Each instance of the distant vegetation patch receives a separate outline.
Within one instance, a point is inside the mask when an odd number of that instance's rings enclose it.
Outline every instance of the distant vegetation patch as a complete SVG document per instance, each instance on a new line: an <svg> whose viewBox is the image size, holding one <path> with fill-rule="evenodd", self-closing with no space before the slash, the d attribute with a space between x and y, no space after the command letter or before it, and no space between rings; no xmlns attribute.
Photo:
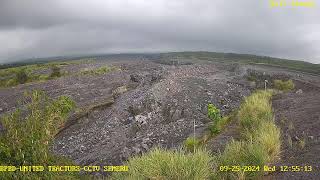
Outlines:
<svg viewBox="0 0 320 180"><path fill-rule="evenodd" d="M313 64L308 62L295 60L291 60L271 57L265 56L261 56L246 54L225 53L215 52L200 52L178 52L166 53L162 53L160 60L170 59L176 61L183 61L187 60L187 61L191 60L195 61L199 60L221 62L233 63L254 64L268 65L272 66L276 66L289 69L294 70L316 74L320 74L320 64Z"/></svg>
<svg viewBox="0 0 320 180"><path fill-rule="evenodd" d="M114 70L115 70L119 69L113 66L102 66L104 67L100 67L95 69L85 69L80 72L81 75L100 75L110 72Z"/></svg>
<svg viewBox="0 0 320 180"><path fill-rule="evenodd" d="M274 87L275 89L287 92L292 90L296 87L295 86L292 80L282 81L284 80L275 80L273 81Z"/></svg>
<svg viewBox="0 0 320 180"><path fill-rule="evenodd" d="M26 98L32 101L26 105L27 110L19 109L15 110L14 112L1 118L1 123L4 129L0 135L0 161L1 165L29 166L40 165L44 166L55 165L72 165L72 162L64 158L52 154L49 150L51 144L54 136L63 125L70 111L74 108L75 104L68 96L62 96L57 99L50 99L41 91L34 91L30 93L26 93ZM0 179L73 179L77 176L71 172L58 173L45 170L41 172L28 172L24 173L19 171L0 173Z"/></svg>
<svg viewBox="0 0 320 180"><path fill-rule="evenodd" d="M0 87L10 87L22 84L33 82L45 81L58 78L65 76L80 75L101 75L110 72L114 70L118 70L119 68L112 66L105 66L94 69L84 69L79 72L70 73L62 70L62 67L74 64L88 63L93 61L82 61L78 61L58 62L54 62L42 64L37 64L21 66L4 69L0 69Z"/></svg>
<svg viewBox="0 0 320 180"><path fill-rule="evenodd" d="M70 62L54 62L43 64L37 64L21 66L4 69L0 69L0 87L8 87L15 86L19 84L22 84L32 82L42 81L50 79L57 78L61 76L66 75L66 73L61 71L61 67L72 64L76 64L81 62L72 61ZM51 74L43 74L37 72L39 71L43 71L45 70L49 70Z"/></svg>

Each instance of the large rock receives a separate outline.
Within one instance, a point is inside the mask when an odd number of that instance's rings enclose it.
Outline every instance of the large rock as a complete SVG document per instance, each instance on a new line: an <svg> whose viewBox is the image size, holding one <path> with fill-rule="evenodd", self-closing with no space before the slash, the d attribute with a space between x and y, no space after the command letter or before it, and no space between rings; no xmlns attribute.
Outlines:
<svg viewBox="0 0 320 180"><path fill-rule="evenodd" d="M181 118L181 115L182 111L178 109L176 109L172 116L172 120L177 120Z"/></svg>
<svg viewBox="0 0 320 180"><path fill-rule="evenodd" d="M147 123L146 119L147 121L147 117L142 115L138 115L136 116L135 117L135 121L142 125Z"/></svg>
<svg viewBox="0 0 320 180"><path fill-rule="evenodd" d="M143 81L143 78L139 75L135 74L131 74L130 76L130 80L134 82L137 82L138 83Z"/></svg>
<svg viewBox="0 0 320 180"><path fill-rule="evenodd" d="M117 88L112 91L112 95L114 96L118 96L126 92L127 91L127 87L125 86L121 86Z"/></svg>
<svg viewBox="0 0 320 180"><path fill-rule="evenodd" d="M299 90L295 92L298 94L302 94L303 92L302 88L301 90L300 88Z"/></svg>

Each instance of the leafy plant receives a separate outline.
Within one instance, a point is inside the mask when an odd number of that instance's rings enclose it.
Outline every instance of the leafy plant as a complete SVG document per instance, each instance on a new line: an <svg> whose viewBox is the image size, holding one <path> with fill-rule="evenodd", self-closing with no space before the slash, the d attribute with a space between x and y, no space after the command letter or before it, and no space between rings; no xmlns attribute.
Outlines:
<svg viewBox="0 0 320 180"><path fill-rule="evenodd" d="M211 127L210 125L210 130L212 134L214 134L219 133L221 129L220 122L222 118L221 117L220 110L212 104L208 104L207 108L208 110L208 117L213 121Z"/></svg>

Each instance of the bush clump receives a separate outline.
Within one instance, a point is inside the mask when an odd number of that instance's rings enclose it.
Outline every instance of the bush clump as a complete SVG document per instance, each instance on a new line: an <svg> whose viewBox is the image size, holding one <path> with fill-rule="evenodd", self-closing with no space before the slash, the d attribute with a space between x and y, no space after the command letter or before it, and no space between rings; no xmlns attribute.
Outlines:
<svg viewBox="0 0 320 180"><path fill-rule="evenodd" d="M20 83L18 84L23 84L27 82L28 80L28 76L25 70L23 69L20 70L16 72L16 82Z"/></svg>
<svg viewBox="0 0 320 180"><path fill-rule="evenodd" d="M273 82L275 89L276 89L287 92L293 90L295 86L292 80L283 81L281 80L274 80Z"/></svg>
<svg viewBox="0 0 320 180"><path fill-rule="evenodd" d="M51 71L50 78L62 77L61 76L61 70L59 66L54 65L54 66L51 67Z"/></svg>
<svg viewBox="0 0 320 180"><path fill-rule="evenodd" d="M54 165L68 165L73 164L71 161L54 155L50 153L49 148L54 136L63 125L69 112L74 108L75 104L69 97L62 96L54 100L49 98L41 91L34 91L30 93L26 93L27 98L32 101L27 105L27 111L19 109L12 113L1 118L1 123L4 129L3 133L0 136L0 165L28 166L39 165L45 166ZM9 173L0 173L0 179L53 179L58 177L71 178L75 176L72 172L63 174L55 172L50 172L45 170L41 172L34 172L26 173L17 171Z"/></svg>
<svg viewBox="0 0 320 180"><path fill-rule="evenodd" d="M168 150L156 148L142 156L130 158L128 162L129 172L124 172L114 173L111 179L142 179L140 180L149 179L186 179L198 180L209 179L211 172L212 165L211 164L213 159L207 151L200 149L198 149L193 153L186 152L182 150Z"/></svg>

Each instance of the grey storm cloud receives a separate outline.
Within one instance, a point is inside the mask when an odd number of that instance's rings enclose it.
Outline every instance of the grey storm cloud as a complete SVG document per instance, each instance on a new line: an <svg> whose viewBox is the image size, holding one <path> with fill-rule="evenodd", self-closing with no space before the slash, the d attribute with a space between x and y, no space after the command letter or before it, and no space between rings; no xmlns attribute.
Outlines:
<svg viewBox="0 0 320 180"><path fill-rule="evenodd" d="M154 52L200 50L256 54L304 60L320 64L320 3L313 8L299 7L283 7L271 8L268 0L246 0L242 1L226 0L89 0L56 0L52 1L38 0L0 0L0 62L4 62L24 58L101 53L142 52Z"/></svg>

